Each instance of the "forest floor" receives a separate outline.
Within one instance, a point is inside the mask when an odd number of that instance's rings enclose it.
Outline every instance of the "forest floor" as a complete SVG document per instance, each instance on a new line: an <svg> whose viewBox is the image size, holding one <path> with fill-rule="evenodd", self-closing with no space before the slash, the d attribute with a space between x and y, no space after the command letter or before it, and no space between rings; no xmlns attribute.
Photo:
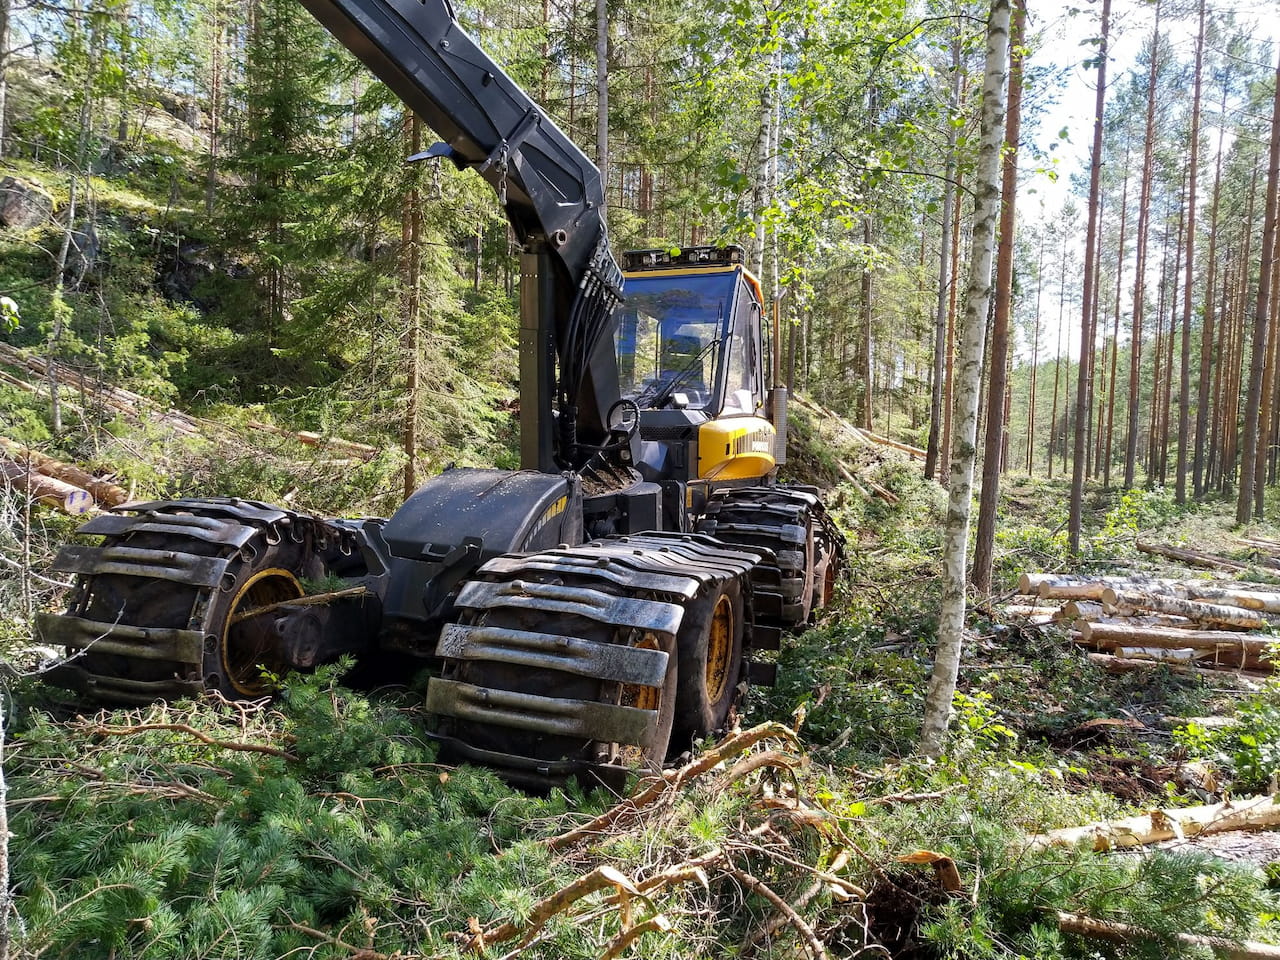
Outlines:
<svg viewBox="0 0 1280 960"><path fill-rule="evenodd" d="M974 598L949 750L936 762L914 754L936 625L942 492L903 454L847 442L803 415L789 472L829 487L831 507L849 538L848 565L837 602L780 653L778 685L752 691L730 739L676 759L664 779L641 780L627 799L574 786L533 797L507 787L485 770L438 764L420 703L424 679L376 692L342 686L343 666L288 679L282 697L256 705L204 703L82 714L29 674L11 678L5 691L13 956L617 957L766 956L1014 957L1196 955L1225 941L1252 941L1253 957L1280 939L1280 846L1271 834L1229 834L1126 852L1039 846L1029 838L1063 828L1271 793L1280 763L1280 686L1227 670L1207 675L1160 666L1113 675L1089 657L1063 624L1009 612L1020 574L1203 576L1137 552L1138 535L1239 558L1260 590L1280 577L1241 545L1226 502L1180 509L1167 491L1092 492L1086 546L1079 558L1066 552L1064 483L1011 476L1005 480L994 598ZM7 658L22 668L31 605L56 607L59 596L42 566L75 522L9 498L0 589ZM106 436L99 448L144 493L172 491L163 464L194 464L207 449L151 429ZM294 488L282 446L270 473L241 478L238 494L266 498ZM212 462L184 474L189 494L216 494L224 467ZM842 466L892 494L888 499L837 481ZM311 478L306 495L320 510L359 506L330 502ZM1276 539L1280 530L1260 525L1246 535ZM83 439L53 452L74 460ZM1098 924L1084 938L1072 918ZM162 450L150 474L136 468Z"/></svg>

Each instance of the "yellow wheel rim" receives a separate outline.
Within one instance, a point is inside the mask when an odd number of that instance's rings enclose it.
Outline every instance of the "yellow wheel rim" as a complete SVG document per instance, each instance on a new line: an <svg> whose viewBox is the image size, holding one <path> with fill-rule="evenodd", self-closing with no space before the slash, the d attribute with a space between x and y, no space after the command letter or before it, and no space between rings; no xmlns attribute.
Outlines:
<svg viewBox="0 0 1280 960"><path fill-rule="evenodd" d="M733 604L728 596L722 594L717 601L710 624L705 671L705 686L707 699L710 704L720 703L729 685L735 632L735 625Z"/></svg>
<svg viewBox="0 0 1280 960"><path fill-rule="evenodd" d="M221 657L224 674L231 686L242 695L250 697L262 696L271 692L271 684L262 677L263 668L272 673L280 673L284 662L280 652L273 642L267 618L242 618L246 612L272 604L297 599L304 595L304 590L294 574L282 568L269 568L254 574L238 590L229 608L222 634Z"/></svg>
<svg viewBox="0 0 1280 960"><path fill-rule="evenodd" d="M661 698L661 688L642 685L624 685L621 692L620 701L622 705L644 710L656 711L659 707ZM638 648L656 650L660 648L657 638L652 634L646 634L643 640L635 646Z"/></svg>

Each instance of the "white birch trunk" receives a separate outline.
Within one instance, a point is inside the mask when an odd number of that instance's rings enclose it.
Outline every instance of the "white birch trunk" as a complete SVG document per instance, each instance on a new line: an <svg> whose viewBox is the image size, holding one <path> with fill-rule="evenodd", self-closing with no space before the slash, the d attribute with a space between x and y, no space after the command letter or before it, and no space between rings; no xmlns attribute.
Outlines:
<svg viewBox="0 0 1280 960"><path fill-rule="evenodd" d="M1003 137L1011 7L1010 0L993 0L988 23L982 102L980 145L974 180L975 200L972 237L972 254L957 358L949 496L943 543L942 601L939 620L937 651L928 687L919 751L927 756L940 755L950 717L963 641L966 606L966 569L975 457L975 440L988 310L992 287L992 267L996 224L1000 195L1000 166Z"/></svg>

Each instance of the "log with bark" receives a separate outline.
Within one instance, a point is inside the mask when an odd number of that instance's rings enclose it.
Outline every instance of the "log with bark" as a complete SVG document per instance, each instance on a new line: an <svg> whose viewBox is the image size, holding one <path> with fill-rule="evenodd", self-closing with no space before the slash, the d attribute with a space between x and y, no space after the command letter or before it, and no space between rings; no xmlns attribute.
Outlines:
<svg viewBox="0 0 1280 960"><path fill-rule="evenodd" d="M1108 586L1107 581L1086 579L1055 574L1039 573L1024 573L1019 577L1018 590L1020 594L1036 595L1042 599L1080 599L1101 600L1102 593Z"/></svg>
<svg viewBox="0 0 1280 960"><path fill-rule="evenodd" d="M1143 659L1128 659L1105 653L1089 653L1086 658L1093 664L1109 673L1118 674L1145 672L1162 668L1175 673L1201 676L1207 679L1218 679L1228 674L1237 682L1249 689L1257 689L1259 684L1269 679L1269 675L1265 673L1238 669L1228 670Z"/></svg>
<svg viewBox="0 0 1280 960"><path fill-rule="evenodd" d="M1172 595L1106 587L1101 598L1104 605L1152 611L1184 617L1197 623L1244 630L1264 629L1270 622L1257 612L1234 606L1186 599Z"/></svg>
<svg viewBox="0 0 1280 960"><path fill-rule="evenodd" d="M109 507L121 504L128 500L128 494L123 488L99 478L76 466L68 464L33 450L8 438L0 437L0 450L20 465L29 465L40 474L60 480L88 491L100 505Z"/></svg>
<svg viewBox="0 0 1280 960"><path fill-rule="evenodd" d="M80 514L96 512L91 494L84 489L56 478L43 475L29 466L0 457L0 488L8 486L30 496L40 503L71 514Z"/></svg>
<svg viewBox="0 0 1280 960"><path fill-rule="evenodd" d="M1193 649L1212 653L1214 663L1255 670L1271 670L1271 661L1267 659L1271 643L1269 639L1224 631L1188 630L1164 627L1143 627L1122 623L1098 623L1079 621L1071 634L1083 645L1108 650L1118 647L1157 647L1167 649Z"/></svg>
<svg viewBox="0 0 1280 960"><path fill-rule="evenodd" d="M1258 830L1280 826L1280 805L1269 795L1237 799L1216 804L1167 810L1159 809L1137 816L1050 831L1029 838L1028 846L1033 849L1056 847L1074 847L1086 842L1096 852L1218 833L1245 830Z"/></svg>
<svg viewBox="0 0 1280 960"><path fill-rule="evenodd" d="M1249 565L1223 557L1199 552L1166 544L1156 544L1138 541L1137 548L1140 552L1163 557L1198 566L1237 571L1246 570Z"/></svg>
<svg viewBox="0 0 1280 960"><path fill-rule="evenodd" d="M1110 921L1104 921L1076 914L1058 913L1057 917L1059 929L1066 933L1121 944L1160 940L1161 936L1151 931L1131 925ZM1174 934L1172 938L1183 946L1210 950L1224 960L1280 960L1280 946L1253 941L1236 941L1221 937L1213 937L1182 932Z"/></svg>

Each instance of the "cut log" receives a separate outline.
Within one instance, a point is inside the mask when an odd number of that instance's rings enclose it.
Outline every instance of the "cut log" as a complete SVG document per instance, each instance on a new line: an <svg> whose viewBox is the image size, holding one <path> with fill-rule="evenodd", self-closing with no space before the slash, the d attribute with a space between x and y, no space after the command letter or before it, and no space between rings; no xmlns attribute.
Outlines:
<svg viewBox="0 0 1280 960"><path fill-rule="evenodd" d="M1174 673L1198 675L1207 679L1218 679L1227 674L1250 690L1259 689L1260 684L1270 679L1268 674L1256 671L1249 671L1236 668L1213 668L1137 659L1127 659L1104 653L1090 653L1086 655L1090 662L1109 673L1119 674L1149 671L1162 668Z"/></svg>
<svg viewBox="0 0 1280 960"><path fill-rule="evenodd" d="M1020 618L1041 617L1051 620L1056 618L1060 611L1057 607L1028 604L1008 604L997 611L1003 616Z"/></svg>
<svg viewBox="0 0 1280 960"><path fill-rule="evenodd" d="M1076 629L1087 643L1106 645L1159 646L1164 648L1233 649L1260 656L1268 650L1273 641L1269 638L1228 631L1179 629L1171 627L1133 625L1124 619L1114 623L1097 623L1083 620L1078 622Z"/></svg>
<svg viewBox="0 0 1280 960"><path fill-rule="evenodd" d="M1185 617L1198 623L1247 630L1263 629L1269 622L1256 612L1233 606L1188 599L1160 593L1147 593L1134 590L1118 590L1108 587L1103 591L1102 602L1109 605L1153 611Z"/></svg>
<svg viewBox="0 0 1280 960"><path fill-rule="evenodd" d="M32 497L40 503L70 514L78 515L96 512L92 495L88 491L59 479L46 476L25 465L0 457L0 487L8 486Z"/></svg>
<svg viewBox="0 0 1280 960"><path fill-rule="evenodd" d="M32 450L8 438L0 437L0 448L14 461L22 465L29 464L38 472L89 491L100 505L111 507L128 501L128 494L123 488L98 478L80 468Z"/></svg>
<svg viewBox="0 0 1280 960"><path fill-rule="evenodd" d="M1240 571L1248 568L1248 564L1242 563L1222 557L1198 552L1165 544L1155 544L1139 541L1136 546L1139 551L1149 554L1176 560L1194 565L1220 569Z"/></svg>
<svg viewBox="0 0 1280 960"><path fill-rule="evenodd" d="M920 448L894 440L888 437L873 432L864 428L859 428L862 434L875 443L893 448L906 453L916 459L925 459L926 451Z"/></svg>
<svg viewBox="0 0 1280 960"><path fill-rule="evenodd" d="M1183 628L1193 627L1193 622L1182 616L1163 614L1143 614L1135 608L1123 605L1112 605L1086 600L1073 600L1063 603L1057 618L1061 621L1086 620L1099 623L1129 623L1136 626L1161 626Z"/></svg>
<svg viewBox="0 0 1280 960"><path fill-rule="evenodd" d="M1102 580L1086 580L1078 578L1053 574L1035 573L1024 573L1019 578L1018 589L1019 593L1035 595L1043 599L1079 599L1100 600L1103 592L1107 587L1107 582Z"/></svg>
<svg viewBox="0 0 1280 960"><path fill-rule="evenodd" d="M1059 928L1063 932L1119 944L1158 940L1162 937L1151 931L1131 925L1060 912L1057 916ZM1280 946L1254 941L1235 941L1225 938L1183 932L1174 934L1173 938L1179 943L1190 947L1207 948L1224 960L1280 960Z"/></svg>
<svg viewBox="0 0 1280 960"><path fill-rule="evenodd" d="M1280 614L1280 593L1269 591L1261 585L1240 586L1229 582L1166 580L1137 581L1134 588L1145 593L1168 595L1190 600L1207 601L1259 612ZM1123 585L1115 583L1116 589L1124 589Z"/></svg>
<svg viewBox="0 0 1280 960"><path fill-rule="evenodd" d="M872 495L861 483L848 467L843 462L837 461L836 465L838 474L856 490L863 498L868 500L872 499Z"/></svg>
<svg viewBox="0 0 1280 960"><path fill-rule="evenodd" d="M1112 648L1114 655L1122 659L1147 660L1165 663L1194 663L1202 659L1213 657L1213 652L1208 650L1191 648L1168 648L1144 646L1140 647L1118 646Z"/></svg>
<svg viewBox="0 0 1280 960"><path fill-rule="evenodd" d="M1272 796L1256 796L1211 805L1165 810L1161 809L1137 816L1050 831L1030 838L1030 848L1074 847L1086 842L1095 851L1100 852L1210 834L1246 830L1256 830L1280 826L1280 806Z"/></svg>

